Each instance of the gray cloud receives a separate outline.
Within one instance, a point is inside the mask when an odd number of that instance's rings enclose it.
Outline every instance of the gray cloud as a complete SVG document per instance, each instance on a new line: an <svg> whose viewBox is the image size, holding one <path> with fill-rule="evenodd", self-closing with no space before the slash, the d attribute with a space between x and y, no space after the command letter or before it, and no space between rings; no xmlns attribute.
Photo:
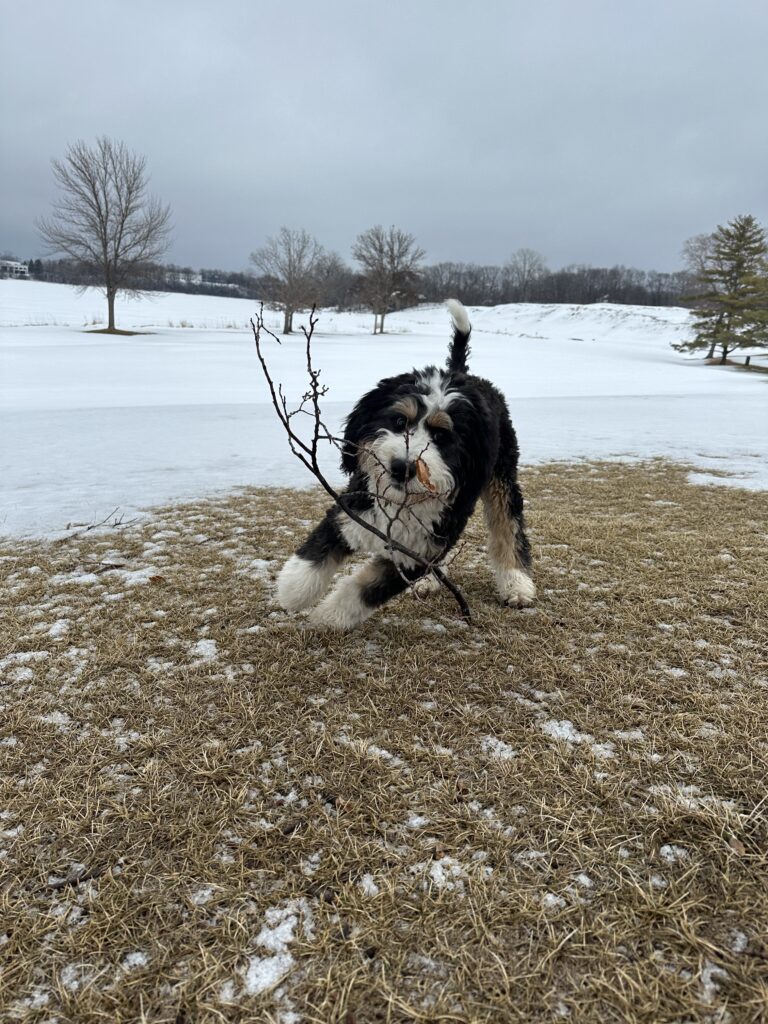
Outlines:
<svg viewBox="0 0 768 1024"><path fill-rule="evenodd" d="M235 269L282 224L307 228L346 258L355 235L375 223L395 224L415 233L430 258L500 262L521 245L539 249L552 266L577 262L675 269L682 240L746 211L768 221L768 137L764 128L768 7L753 0L647 0L642 4L562 0L529 3L483 0L472 8L457 0L397 0L385 5L366 0L226 0L218 5L140 0L129 5L81 0L51 2L4 6L0 66L3 144L0 165L3 187L0 246L24 258L41 254L33 219L46 212L55 193L49 158L63 155L68 142L108 133L146 155L154 192L172 205L176 227L171 259L179 263Z"/></svg>

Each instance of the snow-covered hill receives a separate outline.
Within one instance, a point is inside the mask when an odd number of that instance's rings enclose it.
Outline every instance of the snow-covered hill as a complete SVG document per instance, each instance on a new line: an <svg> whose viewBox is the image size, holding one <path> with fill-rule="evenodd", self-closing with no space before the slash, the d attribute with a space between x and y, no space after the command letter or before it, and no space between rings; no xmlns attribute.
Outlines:
<svg viewBox="0 0 768 1024"><path fill-rule="evenodd" d="M302 486L313 482L289 453L270 406L247 323L255 305L245 300L175 294L118 300L118 325L147 332L129 338L86 333L104 324L105 301L98 292L36 282L0 281L0 532L53 532L72 520L93 521L119 506L123 511L245 484ZM519 304L469 310L473 326L471 368L495 381L507 395L520 438L523 462L557 459L667 456L699 466L735 472L741 485L767 488L768 378L681 357L670 345L690 331L688 311L672 308ZM321 311L314 349L328 392L325 407L330 426L338 426L356 398L383 376L444 359L451 325L445 308L421 307L388 316L386 336L371 337L372 316ZM305 387L303 340L299 334L267 347L274 375L292 396L300 397ZM328 452L327 469L337 477L335 452ZM281 318L276 312L267 319L277 330Z"/></svg>

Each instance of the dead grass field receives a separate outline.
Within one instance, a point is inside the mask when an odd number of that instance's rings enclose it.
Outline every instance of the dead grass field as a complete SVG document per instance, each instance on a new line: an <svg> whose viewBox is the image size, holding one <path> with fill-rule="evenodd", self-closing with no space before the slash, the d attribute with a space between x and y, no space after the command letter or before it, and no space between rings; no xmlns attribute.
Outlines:
<svg viewBox="0 0 768 1024"><path fill-rule="evenodd" d="M95 531L59 544L2 544L0 899L0 1020L45 1022L373 1022L438 1021L755 1022L768 1020L768 554L768 497L736 489L689 486L682 468L653 465L548 466L524 471L540 602L526 613L495 605L479 519L452 571L473 606L474 629L458 621L451 597L404 597L352 635L323 635L273 605L270 580L325 501L318 493L257 492L165 510L128 529Z"/></svg>

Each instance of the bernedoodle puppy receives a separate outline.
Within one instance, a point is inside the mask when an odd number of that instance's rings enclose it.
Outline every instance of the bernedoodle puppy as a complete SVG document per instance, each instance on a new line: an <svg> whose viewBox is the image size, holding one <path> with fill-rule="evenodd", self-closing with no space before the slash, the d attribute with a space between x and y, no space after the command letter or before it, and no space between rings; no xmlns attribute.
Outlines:
<svg viewBox="0 0 768 1024"><path fill-rule="evenodd" d="M466 310L457 300L448 300L454 331L445 370L432 366L384 379L360 399L346 421L341 464L350 481L342 496L350 509L388 538L437 565L459 540L478 499L482 498L489 535L488 554L501 602L518 607L532 604L536 590L530 574L531 559L523 515L523 498L517 481L518 447L505 399L493 383L468 373L467 364L471 328ZM351 630L365 620L379 607L430 572L429 567L419 564L352 520L335 504L284 566L278 578L277 596L282 607L291 612L314 606L310 619L316 626ZM349 557L358 552L374 556L350 575L343 575L326 594L335 574Z"/></svg>

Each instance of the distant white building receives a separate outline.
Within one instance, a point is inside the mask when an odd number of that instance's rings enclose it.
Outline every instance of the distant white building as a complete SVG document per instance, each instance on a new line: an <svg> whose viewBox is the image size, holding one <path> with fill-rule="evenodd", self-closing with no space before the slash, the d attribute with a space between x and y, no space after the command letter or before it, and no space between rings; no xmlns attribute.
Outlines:
<svg viewBox="0 0 768 1024"><path fill-rule="evenodd" d="M28 266L18 261L3 259L0 262L0 278L29 278Z"/></svg>

